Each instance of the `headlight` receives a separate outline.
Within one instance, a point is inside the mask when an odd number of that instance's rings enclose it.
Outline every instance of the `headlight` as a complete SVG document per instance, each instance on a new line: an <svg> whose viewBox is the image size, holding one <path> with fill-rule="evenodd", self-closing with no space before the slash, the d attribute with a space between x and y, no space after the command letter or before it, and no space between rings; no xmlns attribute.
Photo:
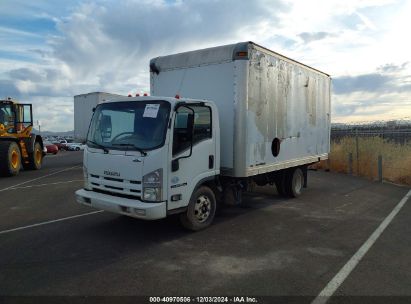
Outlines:
<svg viewBox="0 0 411 304"><path fill-rule="evenodd" d="M83 165L83 171L84 185L84 189L88 190L92 190L92 189L89 184L88 177L88 172L87 167Z"/></svg>
<svg viewBox="0 0 411 304"><path fill-rule="evenodd" d="M161 201L162 197L162 184L163 180L162 173L162 169L158 169L154 171L147 174L143 177L143 195L142 199L145 201Z"/></svg>

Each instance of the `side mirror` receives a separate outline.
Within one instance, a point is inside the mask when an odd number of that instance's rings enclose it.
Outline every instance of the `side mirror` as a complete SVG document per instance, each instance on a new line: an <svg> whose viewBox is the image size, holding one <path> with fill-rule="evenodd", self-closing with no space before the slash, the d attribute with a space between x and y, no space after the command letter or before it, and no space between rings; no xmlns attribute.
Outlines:
<svg viewBox="0 0 411 304"><path fill-rule="evenodd" d="M105 115L104 114L101 118L101 120L100 125L102 138L109 139L107 138L111 138L112 130L111 116Z"/></svg>
<svg viewBox="0 0 411 304"><path fill-rule="evenodd" d="M181 156L177 158L172 161L171 166L172 172L178 171L179 169L179 159L191 157L192 153L194 136L194 128L195 114L193 109L188 106L181 106L189 110L192 113L187 113L186 120L182 120L181 123L184 125L180 127L183 129L186 129L185 135L189 144L189 154L187 155Z"/></svg>
<svg viewBox="0 0 411 304"><path fill-rule="evenodd" d="M193 113L189 113L187 119L187 133L191 142L191 149L193 144L194 126L194 115ZM190 154L191 156L191 153Z"/></svg>

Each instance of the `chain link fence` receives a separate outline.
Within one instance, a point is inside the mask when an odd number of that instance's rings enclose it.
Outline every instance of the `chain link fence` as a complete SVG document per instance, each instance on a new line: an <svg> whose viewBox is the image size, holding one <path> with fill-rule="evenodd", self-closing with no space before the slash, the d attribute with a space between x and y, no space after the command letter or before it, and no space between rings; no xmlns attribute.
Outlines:
<svg viewBox="0 0 411 304"><path fill-rule="evenodd" d="M386 181L401 184L411 185L411 124L397 126L349 125L333 127L331 131L331 149L328 161L320 163L317 167L334 171L366 177L373 180Z"/></svg>

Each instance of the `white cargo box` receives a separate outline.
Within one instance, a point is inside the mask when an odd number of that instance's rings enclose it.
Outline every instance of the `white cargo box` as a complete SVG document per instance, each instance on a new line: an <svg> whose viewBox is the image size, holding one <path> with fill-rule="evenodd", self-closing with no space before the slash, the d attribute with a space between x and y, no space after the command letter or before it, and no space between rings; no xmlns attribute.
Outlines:
<svg viewBox="0 0 411 304"><path fill-rule="evenodd" d="M221 169L223 174L238 177L245 177L315 162L328 157L330 146L330 95L331 79L329 75L250 42L229 45L155 58L150 61L151 87L151 96L174 96L178 94L183 98L207 99L215 102L219 110L221 137Z"/></svg>
<svg viewBox="0 0 411 304"><path fill-rule="evenodd" d="M89 126L93 112L92 111L98 104L104 102L121 97L126 97L121 95L101 92L93 92L91 93L82 94L74 96L74 137L76 141L80 142L84 142L86 138Z"/></svg>

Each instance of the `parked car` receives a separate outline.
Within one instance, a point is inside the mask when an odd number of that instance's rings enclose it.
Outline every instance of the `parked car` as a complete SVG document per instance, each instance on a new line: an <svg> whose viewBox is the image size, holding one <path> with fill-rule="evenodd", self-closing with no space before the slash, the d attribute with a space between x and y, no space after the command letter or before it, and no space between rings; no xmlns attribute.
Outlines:
<svg viewBox="0 0 411 304"><path fill-rule="evenodd" d="M72 151L77 151L84 150L84 147L86 147L82 144L68 144L70 145L66 145L67 150Z"/></svg>
<svg viewBox="0 0 411 304"><path fill-rule="evenodd" d="M57 154L59 150L57 146L54 144L50 142L44 141L46 142L43 142L45 150L44 152L46 153Z"/></svg>
<svg viewBox="0 0 411 304"><path fill-rule="evenodd" d="M67 140L59 140L55 142L52 143L55 144L57 146L59 150L69 150L68 147L68 145L73 141Z"/></svg>

